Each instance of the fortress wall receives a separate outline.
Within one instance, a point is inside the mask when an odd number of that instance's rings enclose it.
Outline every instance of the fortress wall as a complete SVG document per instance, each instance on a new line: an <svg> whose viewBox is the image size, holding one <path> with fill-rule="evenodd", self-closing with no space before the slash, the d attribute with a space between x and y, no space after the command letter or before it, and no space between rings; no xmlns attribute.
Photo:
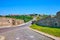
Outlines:
<svg viewBox="0 0 60 40"><path fill-rule="evenodd" d="M0 17L0 26L9 26L18 25L24 23L24 20L18 20L11 18Z"/></svg>

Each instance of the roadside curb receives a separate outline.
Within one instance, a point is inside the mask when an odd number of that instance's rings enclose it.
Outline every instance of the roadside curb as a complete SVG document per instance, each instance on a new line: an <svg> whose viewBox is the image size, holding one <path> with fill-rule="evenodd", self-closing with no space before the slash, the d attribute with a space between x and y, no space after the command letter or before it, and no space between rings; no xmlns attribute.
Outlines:
<svg viewBox="0 0 60 40"><path fill-rule="evenodd" d="M40 31L30 28L28 28L42 35L52 39L53 40L60 40L60 38L50 35Z"/></svg>
<svg viewBox="0 0 60 40"><path fill-rule="evenodd" d="M25 24L27 23L22 23L24 24L16 25L13 26L12 27L21 26ZM0 27L1 28L9 28L12 26L1 26L3 27Z"/></svg>

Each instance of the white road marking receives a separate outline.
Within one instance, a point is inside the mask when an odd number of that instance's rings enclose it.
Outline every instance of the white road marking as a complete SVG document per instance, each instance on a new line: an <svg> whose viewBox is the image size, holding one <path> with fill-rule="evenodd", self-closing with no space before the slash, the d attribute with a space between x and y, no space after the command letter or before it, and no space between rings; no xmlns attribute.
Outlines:
<svg viewBox="0 0 60 40"><path fill-rule="evenodd" d="M18 37L15 39L19 40L21 38Z"/></svg>
<svg viewBox="0 0 60 40"><path fill-rule="evenodd" d="M34 38L34 36L30 36L30 38Z"/></svg>

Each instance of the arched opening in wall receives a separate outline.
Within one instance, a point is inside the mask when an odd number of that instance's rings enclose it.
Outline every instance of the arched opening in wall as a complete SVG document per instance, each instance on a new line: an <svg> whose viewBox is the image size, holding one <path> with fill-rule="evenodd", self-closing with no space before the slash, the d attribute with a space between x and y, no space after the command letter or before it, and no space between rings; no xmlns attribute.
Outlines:
<svg viewBox="0 0 60 40"><path fill-rule="evenodd" d="M53 24L56 26L58 26L58 23Z"/></svg>
<svg viewBox="0 0 60 40"><path fill-rule="evenodd" d="M12 25L15 25L15 20L12 20Z"/></svg>
<svg viewBox="0 0 60 40"><path fill-rule="evenodd" d="M8 21L7 19L8 23L10 23L9 19Z"/></svg>

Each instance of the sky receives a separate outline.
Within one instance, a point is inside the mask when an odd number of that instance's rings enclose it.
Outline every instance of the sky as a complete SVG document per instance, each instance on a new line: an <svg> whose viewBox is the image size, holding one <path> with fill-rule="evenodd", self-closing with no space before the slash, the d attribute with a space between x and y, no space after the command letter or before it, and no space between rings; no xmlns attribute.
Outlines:
<svg viewBox="0 0 60 40"><path fill-rule="evenodd" d="M4 15L13 14L20 14L18 15L25 14L34 14L32 13L41 14L52 15L56 15L56 12L60 11L60 0L0 0L0 15Z"/></svg>

